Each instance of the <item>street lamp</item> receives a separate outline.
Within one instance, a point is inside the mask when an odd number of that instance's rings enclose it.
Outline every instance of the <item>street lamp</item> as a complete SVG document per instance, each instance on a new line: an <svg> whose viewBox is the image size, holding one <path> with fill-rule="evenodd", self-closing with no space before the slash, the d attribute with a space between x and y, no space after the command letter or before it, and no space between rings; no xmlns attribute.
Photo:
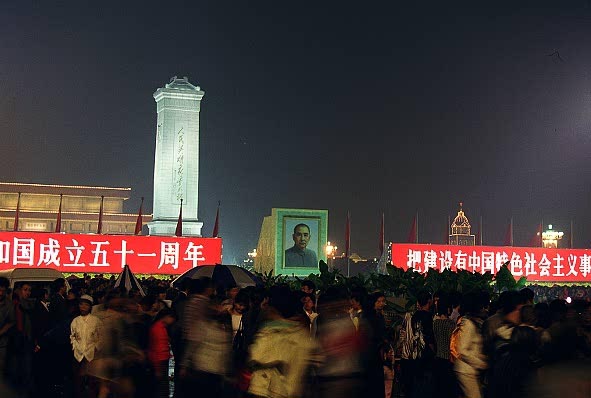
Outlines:
<svg viewBox="0 0 591 398"><path fill-rule="evenodd" d="M325 249L326 256L329 263L328 265L332 268L333 264L333 262L334 256L337 250L337 246L336 245L332 245L330 241L328 241L326 246Z"/></svg>

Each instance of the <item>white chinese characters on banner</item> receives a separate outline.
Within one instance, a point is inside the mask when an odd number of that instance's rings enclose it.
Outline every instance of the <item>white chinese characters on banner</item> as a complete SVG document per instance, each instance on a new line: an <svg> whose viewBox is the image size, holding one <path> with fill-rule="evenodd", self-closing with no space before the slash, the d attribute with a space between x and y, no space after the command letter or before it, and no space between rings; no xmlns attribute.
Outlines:
<svg viewBox="0 0 591 398"><path fill-rule="evenodd" d="M125 264L129 264L137 273L153 273L178 274L196 266L221 263L221 238L186 238L139 236L93 235L55 234L15 232L14 233L0 232L0 268L20 266L37 267L51 267L70 272L119 272Z"/></svg>
<svg viewBox="0 0 591 398"><path fill-rule="evenodd" d="M392 265L406 264L406 269L412 269L417 272L424 273L432 269L436 269L441 272L445 270L465 270L475 273L490 273L495 274L503 264L508 263L508 268L516 278L524 276L531 280L566 281L578 281L587 280L591 275L591 251L580 249L546 249L542 248L463 246L439 245L404 244L392 244Z"/></svg>

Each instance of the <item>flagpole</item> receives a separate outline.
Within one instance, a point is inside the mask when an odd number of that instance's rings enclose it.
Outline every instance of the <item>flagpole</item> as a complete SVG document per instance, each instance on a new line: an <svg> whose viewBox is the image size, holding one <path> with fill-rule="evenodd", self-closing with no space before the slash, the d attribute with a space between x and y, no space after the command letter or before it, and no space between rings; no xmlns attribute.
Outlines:
<svg viewBox="0 0 591 398"><path fill-rule="evenodd" d="M418 210L416 214L417 218L417 239L416 237L417 244L420 242L419 237L420 236L419 233L420 229L419 228L419 219Z"/></svg>
<svg viewBox="0 0 591 398"><path fill-rule="evenodd" d="M573 249L574 247L574 243L573 226L573 220L571 220L570 225L570 249Z"/></svg>
<svg viewBox="0 0 591 398"><path fill-rule="evenodd" d="M511 246L513 246L513 217L511 217Z"/></svg>
<svg viewBox="0 0 591 398"><path fill-rule="evenodd" d="M481 247L483 244L483 233L482 226L483 228L482 216L480 216L480 223L479 230L480 228L479 235L479 243Z"/></svg>
<svg viewBox="0 0 591 398"><path fill-rule="evenodd" d="M15 232L17 232L19 228L20 206L21 192L19 192L18 195L17 204L14 221L13 230Z"/></svg>
<svg viewBox="0 0 591 398"><path fill-rule="evenodd" d="M58 213L56 221L55 230L56 233L60 233L61 231L61 226L62 208L62 204L63 194L60 194L60 200L58 209Z"/></svg>
<svg viewBox="0 0 591 398"><path fill-rule="evenodd" d="M101 234L102 232L102 225L103 209L104 197L105 196L101 195L101 199L99 213L99 218L97 228L97 234Z"/></svg>

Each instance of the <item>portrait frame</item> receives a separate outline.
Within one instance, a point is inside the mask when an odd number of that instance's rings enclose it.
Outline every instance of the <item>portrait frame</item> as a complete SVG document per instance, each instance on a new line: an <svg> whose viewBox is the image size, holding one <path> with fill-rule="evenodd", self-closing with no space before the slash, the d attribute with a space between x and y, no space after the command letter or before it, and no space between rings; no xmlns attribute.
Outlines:
<svg viewBox="0 0 591 398"><path fill-rule="evenodd" d="M327 261L325 248L327 243L328 215L328 210L298 209L273 209L276 222L276 234L275 245L276 249L275 258L275 275L279 274L301 276L307 276L312 273L318 273L319 270L317 262L314 267L308 266L295 266L285 263L285 251L293 246L293 230L296 225L302 223L307 225L310 229L310 240L307 247L311 250L315 251L318 261Z"/></svg>

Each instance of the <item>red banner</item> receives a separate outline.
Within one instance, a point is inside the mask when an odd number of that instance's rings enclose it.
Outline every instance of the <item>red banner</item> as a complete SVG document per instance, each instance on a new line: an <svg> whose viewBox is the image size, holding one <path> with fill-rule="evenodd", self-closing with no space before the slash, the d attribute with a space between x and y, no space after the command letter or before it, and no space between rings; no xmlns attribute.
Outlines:
<svg viewBox="0 0 591 398"><path fill-rule="evenodd" d="M193 267L221 263L222 239L216 238L169 237L157 236L105 235L14 232L0 232L0 269L19 267L46 267L55 268L63 272L112 273L120 273L124 265L128 263L133 273L144 274L180 274Z"/></svg>
<svg viewBox="0 0 591 398"><path fill-rule="evenodd" d="M422 273L432 268L441 271L448 269L454 271L462 269L477 273L496 273L503 264L509 261L509 269L516 278L524 276L530 281L559 282L591 282L591 250L581 249L558 249L523 247L463 246L415 244L392 244L391 250L392 256L392 264L405 270L410 268Z"/></svg>

